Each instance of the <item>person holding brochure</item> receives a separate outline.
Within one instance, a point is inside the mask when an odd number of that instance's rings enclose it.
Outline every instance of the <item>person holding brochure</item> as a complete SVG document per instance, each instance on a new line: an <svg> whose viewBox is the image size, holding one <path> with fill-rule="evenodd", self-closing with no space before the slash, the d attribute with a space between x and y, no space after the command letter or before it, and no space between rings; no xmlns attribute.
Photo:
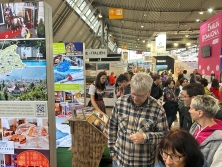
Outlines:
<svg viewBox="0 0 222 167"><path fill-rule="evenodd" d="M150 75L146 73L140 73L133 76L131 80L131 93L118 98L113 108L109 123L108 130L108 145L113 162L113 167L141 167L139 166L154 167L155 158L157 151L157 146L168 130L167 118L164 110L162 106L157 101L157 100L150 96L153 81Z"/></svg>

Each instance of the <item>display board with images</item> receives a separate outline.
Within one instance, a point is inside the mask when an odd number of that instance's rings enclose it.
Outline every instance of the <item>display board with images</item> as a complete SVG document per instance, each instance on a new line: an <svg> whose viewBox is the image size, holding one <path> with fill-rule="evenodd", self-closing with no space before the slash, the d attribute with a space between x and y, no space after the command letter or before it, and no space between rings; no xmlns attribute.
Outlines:
<svg viewBox="0 0 222 167"><path fill-rule="evenodd" d="M69 122L67 121L72 115L73 110L79 110L84 108L84 66L83 47L83 43L77 42L69 42L65 43L53 43L53 57L54 73L55 105L56 127L56 143L57 147L71 147L71 140L70 127L65 123Z"/></svg>
<svg viewBox="0 0 222 167"><path fill-rule="evenodd" d="M88 117L87 120L88 122L94 126L102 133L107 137L108 137L108 129L109 117L104 113L100 111L94 110L92 112L93 114Z"/></svg>
<svg viewBox="0 0 222 167"><path fill-rule="evenodd" d="M44 1L40 2L0 3L0 19L1 20L0 27L0 133L0 143L1 164L8 167L23 166L43 166L48 167L50 166L49 157L49 143L48 120L48 111L47 102L48 98L46 80L47 80L46 71L46 53L44 11Z"/></svg>

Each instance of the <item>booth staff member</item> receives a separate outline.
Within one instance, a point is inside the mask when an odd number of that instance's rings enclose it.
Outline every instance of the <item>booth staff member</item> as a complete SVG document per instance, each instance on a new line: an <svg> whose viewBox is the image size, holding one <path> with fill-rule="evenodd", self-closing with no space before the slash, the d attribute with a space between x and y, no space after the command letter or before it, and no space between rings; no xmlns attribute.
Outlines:
<svg viewBox="0 0 222 167"><path fill-rule="evenodd" d="M94 108L95 110L104 112L105 114L106 112L106 110L105 105L103 99L103 97L105 93L106 87L105 83L106 79L106 74L105 72L101 72L97 75L96 79L95 84L92 84L90 85L88 94L90 94L90 98L91 104Z"/></svg>

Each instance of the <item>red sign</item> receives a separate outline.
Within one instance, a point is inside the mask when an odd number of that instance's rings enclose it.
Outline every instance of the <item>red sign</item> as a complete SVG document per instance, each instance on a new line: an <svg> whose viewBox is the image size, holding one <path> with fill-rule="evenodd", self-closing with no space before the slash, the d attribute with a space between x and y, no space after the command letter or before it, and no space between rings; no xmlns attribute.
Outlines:
<svg viewBox="0 0 222 167"><path fill-rule="evenodd" d="M136 54L142 54L142 51L136 51Z"/></svg>

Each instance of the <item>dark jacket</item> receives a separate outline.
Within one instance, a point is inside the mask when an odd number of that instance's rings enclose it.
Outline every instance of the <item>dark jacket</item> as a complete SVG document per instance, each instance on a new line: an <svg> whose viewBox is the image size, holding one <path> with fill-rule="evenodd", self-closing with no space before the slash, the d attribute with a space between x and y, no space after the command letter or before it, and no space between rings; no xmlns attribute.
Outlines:
<svg viewBox="0 0 222 167"><path fill-rule="evenodd" d="M189 110L191 108L183 106L180 110L181 118L180 117L181 121L181 122L180 124L182 129L185 129L183 130L189 131L193 123L192 119L190 115Z"/></svg>
<svg viewBox="0 0 222 167"><path fill-rule="evenodd" d="M163 94L163 92L159 85L156 85L154 82L151 89L151 94L150 95L154 98L158 100Z"/></svg>
<svg viewBox="0 0 222 167"><path fill-rule="evenodd" d="M132 93L131 92L131 88L130 84L126 86L124 90L124 95Z"/></svg>

